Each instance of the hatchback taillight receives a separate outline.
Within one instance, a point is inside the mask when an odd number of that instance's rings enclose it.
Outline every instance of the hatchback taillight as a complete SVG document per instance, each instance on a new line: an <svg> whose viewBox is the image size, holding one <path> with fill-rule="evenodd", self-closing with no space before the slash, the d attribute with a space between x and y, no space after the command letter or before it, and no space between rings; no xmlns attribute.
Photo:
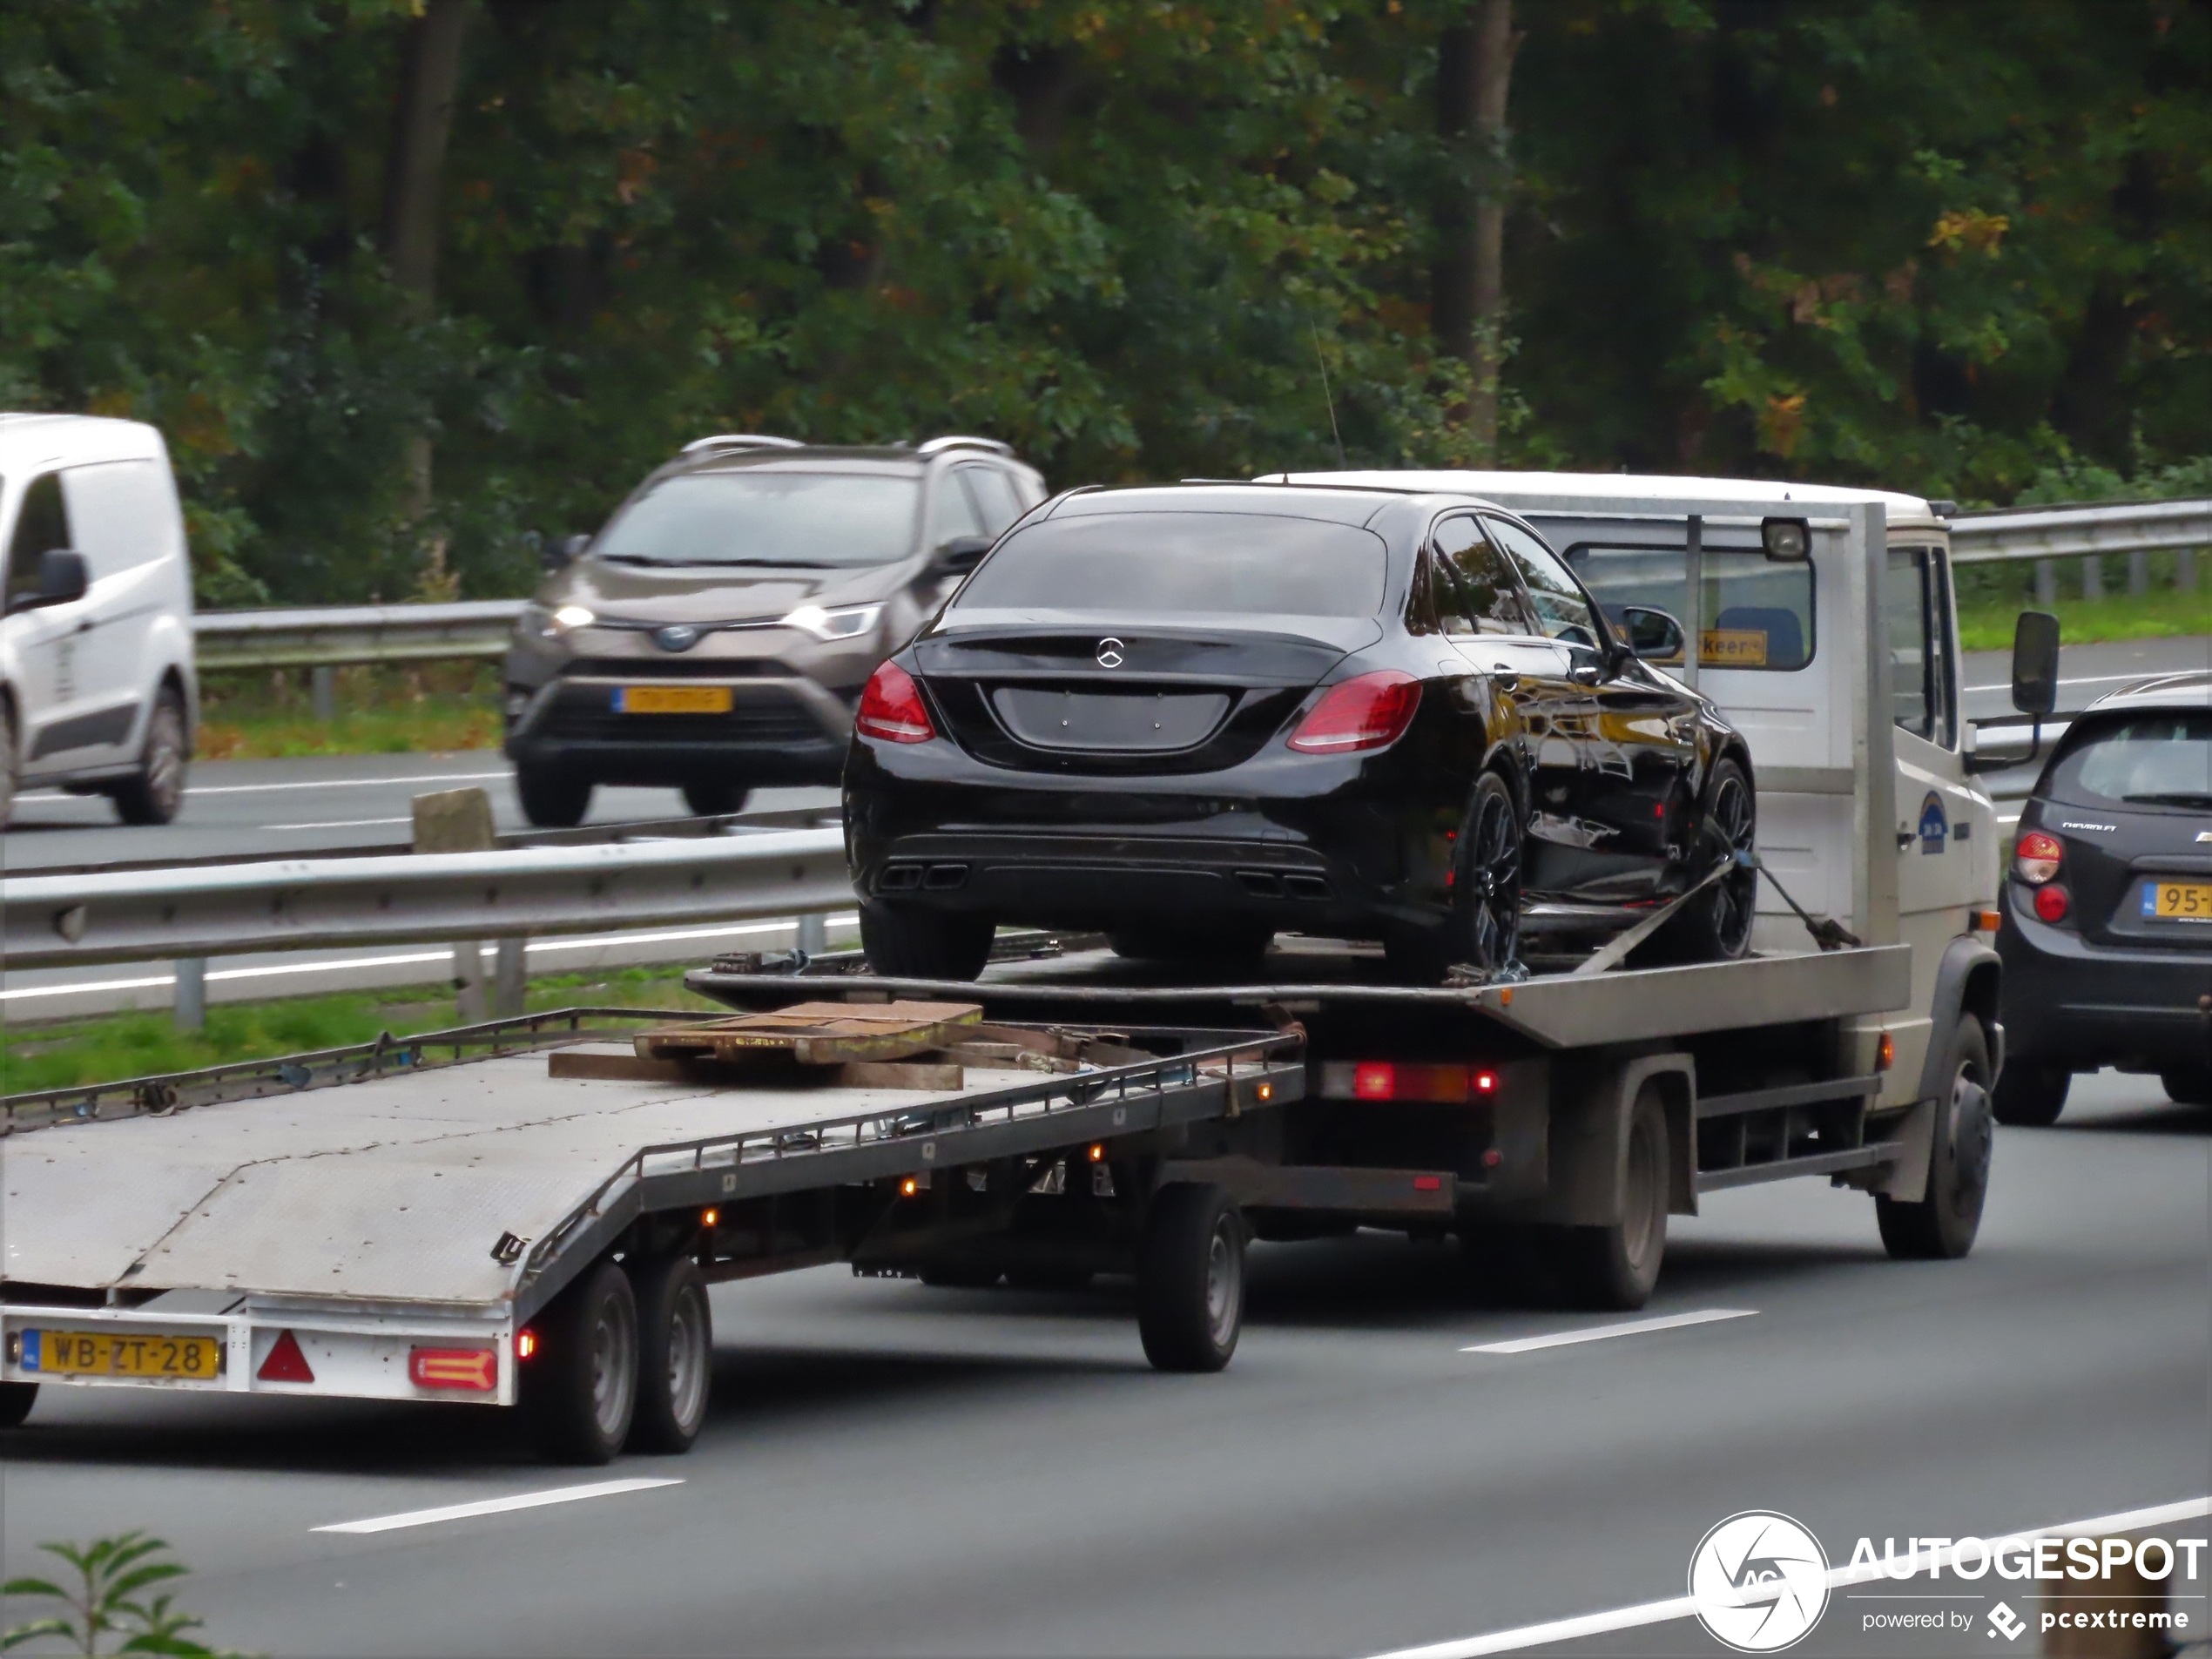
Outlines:
<svg viewBox="0 0 2212 1659"><path fill-rule="evenodd" d="M1422 687L1412 675L1393 669L1366 673L1332 686L1289 739L1291 749L1309 753L1346 752L1385 747L1402 736L1417 711Z"/></svg>
<svg viewBox="0 0 2212 1659"><path fill-rule="evenodd" d="M864 736L900 744L921 743L936 736L926 707L913 678L894 663L887 661L878 666L864 690L856 720L857 730Z"/></svg>
<svg viewBox="0 0 2212 1659"><path fill-rule="evenodd" d="M2040 831L2033 831L2020 836L2016 845L2013 863L2014 873L2027 884L2039 887L2051 880L2060 873L2064 846L2057 838Z"/></svg>

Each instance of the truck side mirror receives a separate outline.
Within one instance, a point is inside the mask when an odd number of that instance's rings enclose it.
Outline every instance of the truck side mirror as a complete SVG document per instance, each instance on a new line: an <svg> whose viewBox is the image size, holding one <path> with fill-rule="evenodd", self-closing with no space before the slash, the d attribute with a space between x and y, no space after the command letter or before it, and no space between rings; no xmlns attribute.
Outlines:
<svg viewBox="0 0 2212 1659"><path fill-rule="evenodd" d="M88 588L87 568L82 553L69 549L48 549L41 554L38 589L34 592L17 595L6 608L12 613L73 602L84 597Z"/></svg>
<svg viewBox="0 0 2212 1659"><path fill-rule="evenodd" d="M589 545L591 538L587 535L577 534L558 538L545 544L541 554L542 563L548 571L557 571L578 557Z"/></svg>
<svg viewBox="0 0 2212 1659"><path fill-rule="evenodd" d="M2059 620L2053 613L2023 610L2017 618L2012 664L2012 698L2014 707L2022 713L2046 717L2054 711L2057 701L2060 631Z"/></svg>
<svg viewBox="0 0 2212 1659"><path fill-rule="evenodd" d="M963 574L974 569L993 544L994 538L983 536L961 536L947 540L936 549L926 574L932 577Z"/></svg>

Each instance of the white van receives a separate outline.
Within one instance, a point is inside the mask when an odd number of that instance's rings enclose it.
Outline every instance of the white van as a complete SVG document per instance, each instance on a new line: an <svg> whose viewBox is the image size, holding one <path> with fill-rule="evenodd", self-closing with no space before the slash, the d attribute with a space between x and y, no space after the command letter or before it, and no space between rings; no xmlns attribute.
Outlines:
<svg viewBox="0 0 2212 1659"><path fill-rule="evenodd" d="M4 549L4 609L0 610L0 825L5 825L18 787L57 786L75 793L106 793L127 824L167 823L180 807L199 709L192 625L192 590L181 515L164 441L153 427L119 420L60 415L0 414L0 549Z"/></svg>

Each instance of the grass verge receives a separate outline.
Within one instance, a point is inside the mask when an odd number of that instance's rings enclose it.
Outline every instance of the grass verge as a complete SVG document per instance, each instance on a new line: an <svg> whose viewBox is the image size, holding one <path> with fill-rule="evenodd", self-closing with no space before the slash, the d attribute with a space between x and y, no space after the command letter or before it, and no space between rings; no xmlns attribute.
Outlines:
<svg viewBox="0 0 2212 1659"><path fill-rule="evenodd" d="M37 1026L0 1028L0 1094L13 1095L105 1082L372 1042L385 1030L400 1036L459 1024L451 988L439 984L210 1007L203 1031L179 1032L166 1010L104 1015ZM605 973L556 976L531 981L525 1004L530 1013L578 1004L727 1011L683 988L683 967L647 967Z"/></svg>
<svg viewBox="0 0 2212 1659"><path fill-rule="evenodd" d="M2188 594L2170 591L2138 596L2117 595L2090 600L2061 597L2053 608L2060 621L2061 639L2068 644L2212 635L2212 590ZM2000 602L1986 601L1961 604L1959 622L1962 649L1968 651L2009 651L2019 611L2036 607L2032 597Z"/></svg>
<svg viewBox="0 0 2212 1659"><path fill-rule="evenodd" d="M310 674L305 670L210 673L202 684L202 722L196 752L204 759L266 759L326 754L433 752L496 748L502 738L497 664L463 661L388 667L363 665L336 670L336 718L322 722L313 712Z"/></svg>

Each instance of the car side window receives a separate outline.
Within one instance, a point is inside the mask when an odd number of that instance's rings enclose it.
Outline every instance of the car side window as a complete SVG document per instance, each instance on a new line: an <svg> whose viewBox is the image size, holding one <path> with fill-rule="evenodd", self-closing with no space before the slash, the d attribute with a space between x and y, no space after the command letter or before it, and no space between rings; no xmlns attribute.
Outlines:
<svg viewBox="0 0 2212 1659"><path fill-rule="evenodd" d="M1451 606L1444 606L1448 632L1501 635L1527 633L1529 626L1508 568L1486 540L1471 514L1446 517L1437 525L1432 541L1439 557L1440 569L1458 590L1463 621L1455 626L1450 619Z"/></svg>
<svg viewBox="0 0 2212 1659"><path fill-rule="evenodd" d="M988 466L973 466L959 469L959 475L971 489L980 507L985 533L995 536L1019 517L1023 510L1009 478L1001 470Z"/></svg>
<svg viewBox="0 0 2212 1659"><path fill-rule="evenodd" d="M1588 598L1564 563L1537 537L1518 526L1500 519L1485 519L1485 529L1515 565L1526 587L1541 632L1553 639L1596 651L1603 636Z"/></svg>
<svg viewBox="0 0 2212 1659"><path fill-rule="evenodd" d="M962 475L968 469L953 469L941 475L937 481L930 511L927 547L934 550L956 537L983 536L990 533Z"/></svg>
<svg viewBox="0 0 2212 1659"><path fill-rule="evenodd" d="M41 590L41 563L44 551L71 547L70 527L57 474L48 474L35 479L26 489L10 543L5 579L5 602L11 607L19 597L37 595Z"/></svg>
<svg viewBox="0 0 2212 1659"><path fill-rule="evenodd" d="M1946 586L1940 561L1929 549L1890 549L1884 598L1889 624L1892 714L1896 725L1931 742L1948 746L1952 740L1952 685L1947 648L1949 635Z"/></svg>

